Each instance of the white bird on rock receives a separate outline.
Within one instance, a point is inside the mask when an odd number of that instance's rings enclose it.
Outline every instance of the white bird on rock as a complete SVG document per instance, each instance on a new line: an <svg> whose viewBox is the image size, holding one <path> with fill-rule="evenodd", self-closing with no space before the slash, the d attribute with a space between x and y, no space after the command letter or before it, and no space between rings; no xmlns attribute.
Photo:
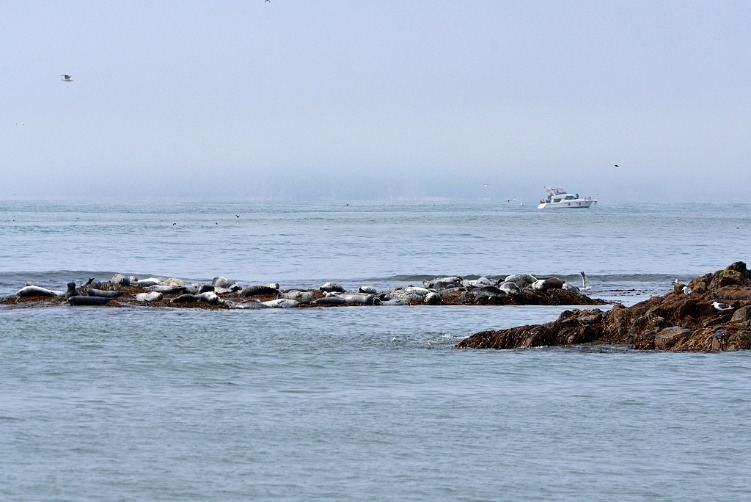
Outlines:
<svg viewBox="0 0 751 502"><path fill-rule="evenodd" d="M725 303L714 301L712 304L715 309L719 311L724 311L731 310L734 308L733 307Z"/></svg>

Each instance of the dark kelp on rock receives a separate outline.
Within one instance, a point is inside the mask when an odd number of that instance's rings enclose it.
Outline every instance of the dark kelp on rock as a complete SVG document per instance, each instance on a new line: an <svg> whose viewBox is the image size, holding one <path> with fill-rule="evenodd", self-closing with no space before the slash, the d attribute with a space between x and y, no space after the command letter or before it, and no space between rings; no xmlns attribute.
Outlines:
<svg viewBox="0 0 751 502"><path fill-rule="evenodd" d="M638 349L651 349L679 351L751 350L751 277L744 262L736 262L724 269L695 278L686 285L676 283L672 292L662 296L656 296L630 307L615 305L608 313L600 310L566 310L555 321L540 325L527 325L503 330L479 332L461 341L456 348L487 348L500 349L581 344L626 344Z"/></svg>

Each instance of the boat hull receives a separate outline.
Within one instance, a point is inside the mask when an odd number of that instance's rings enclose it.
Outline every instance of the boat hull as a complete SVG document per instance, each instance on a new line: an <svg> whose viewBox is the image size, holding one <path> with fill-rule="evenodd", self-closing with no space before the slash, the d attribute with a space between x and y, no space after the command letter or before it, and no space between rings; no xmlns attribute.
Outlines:
<svg viewBox="0 0 751 502"><path fill-rule="evenodd" d="M567 200L559 202L552 202L548 203L544 202L538 205L538 209L576 209L589 208L597 201L593 200L579 199L573 200Z"/></svg>

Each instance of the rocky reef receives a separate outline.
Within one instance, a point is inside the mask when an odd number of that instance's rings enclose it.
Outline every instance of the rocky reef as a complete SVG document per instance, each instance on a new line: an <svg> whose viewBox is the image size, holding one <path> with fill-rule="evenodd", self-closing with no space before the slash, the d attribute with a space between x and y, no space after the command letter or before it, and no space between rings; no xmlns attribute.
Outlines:
<svg viewBox="0 0 751 502"><path fill-rule="evenodd" d="M113 306L144 305L162 307L220 309L248 309L271 308L398 305L588 305L605 304L602 300L590 298L576 287L556 277L536 278L529 274L515 274L496 280L485 277L467 279L457 276L442 277L423 281L422 287L410 285L379 291L371 286L362 286L355 290L347 290L337 283L328 282L315 289L282 288L278 283L242 285L222 277L215 277L210 284L190 283L178 278L139 277L117 274L107 281L98 282L93 278L79 287L75 282L68 283L66 290L53 290L30 284L23 287L15 295L1 299L0 304L20 306L52 306L66 302L72 306Z"/></svg>
<svg viewBox="0 0 751 502"><path fill-rule="evenodd" d="M607 312L598 309L568 310L562 313L556 321L540 325L528 325L502 330L476 333L457 344L458 348L487 348L500 349L581 344L625 344L641 350L654 349L676 351L710 351L751 349L751 276L744 262L736 262L724 269L695 278L687 284L676 283L672 291L662 296L656 296L627 308L617 303Z"/></svg>

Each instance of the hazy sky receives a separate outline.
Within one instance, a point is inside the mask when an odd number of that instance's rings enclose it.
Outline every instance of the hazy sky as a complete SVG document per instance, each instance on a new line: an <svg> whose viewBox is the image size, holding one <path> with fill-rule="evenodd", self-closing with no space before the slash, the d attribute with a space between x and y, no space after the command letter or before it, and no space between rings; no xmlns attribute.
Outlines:
<svg viewBox="0 0 751 502"><path fill-rule="evenodd" d="M558 185L608 201L748 200L748 170L751 165L751 1L568 1L399 0L69 1L0 2L0 52L4 70L0 85L0 198L273 198L277 199L518 198L534 202L543 195L543 185ZM71 84L60 80L64 72L74 76Z"/></svg>

